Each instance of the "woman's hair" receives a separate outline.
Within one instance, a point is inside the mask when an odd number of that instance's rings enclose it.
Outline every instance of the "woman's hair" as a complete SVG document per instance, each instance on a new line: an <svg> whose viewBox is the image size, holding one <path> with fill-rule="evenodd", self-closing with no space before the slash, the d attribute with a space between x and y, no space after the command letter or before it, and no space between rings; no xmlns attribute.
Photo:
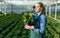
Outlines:
<svg viewBox="0 0 60 38"><path fill-rule="evenodd" d="M42 13L46 14L46 10L44 4L41 2L36 3L41 5L39 6L42 7Z"/></svg>

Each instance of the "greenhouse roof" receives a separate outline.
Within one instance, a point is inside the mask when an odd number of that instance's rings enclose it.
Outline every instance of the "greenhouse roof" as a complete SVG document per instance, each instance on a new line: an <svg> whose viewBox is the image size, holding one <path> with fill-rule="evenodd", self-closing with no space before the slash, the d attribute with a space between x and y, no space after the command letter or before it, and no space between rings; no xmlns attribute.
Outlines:
<svg viewBox="0 0 60 38"><path fill-rule="evenodd" d="M43 2L45 4L49 5L55 3L56 1L60 1L58 0L0 0L1 1L13 4L18 5L34 5L38 2Z"/></svg>

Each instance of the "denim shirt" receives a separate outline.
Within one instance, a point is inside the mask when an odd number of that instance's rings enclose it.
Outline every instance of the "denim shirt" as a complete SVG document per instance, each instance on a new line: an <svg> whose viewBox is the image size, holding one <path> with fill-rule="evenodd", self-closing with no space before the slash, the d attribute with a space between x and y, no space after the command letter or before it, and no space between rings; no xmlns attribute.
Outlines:
<svg viewBox="0 0 60 38"><path fill-rule="evenodd" d="M39 24L40 28L38 29L39 28L34 28L34 31L38 33L44 34L46 30L46 28L47 18L46 17L42 12L39 16L35 13L35 15L34 13L36 19L38 17L39 21Z"/></svg>

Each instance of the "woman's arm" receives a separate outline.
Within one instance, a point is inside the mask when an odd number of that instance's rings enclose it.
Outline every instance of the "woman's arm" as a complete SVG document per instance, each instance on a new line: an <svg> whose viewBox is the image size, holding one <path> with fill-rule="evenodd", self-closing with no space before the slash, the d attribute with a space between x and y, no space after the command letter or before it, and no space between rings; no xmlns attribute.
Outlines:
<svg viewBox="0 0 60 38"><path fill-rule="evenodd" d="M40 20L40 33L44 33L46 29L46 17L47 16L41 15Z"/></svg>

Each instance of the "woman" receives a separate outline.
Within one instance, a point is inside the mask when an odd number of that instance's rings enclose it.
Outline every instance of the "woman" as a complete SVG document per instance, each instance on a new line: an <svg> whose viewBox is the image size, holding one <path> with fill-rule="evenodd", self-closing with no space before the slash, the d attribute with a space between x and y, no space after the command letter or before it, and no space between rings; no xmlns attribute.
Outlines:
<svg viewBox="0 0 60 38"><path fill-rule="evenodd" d="M35 12L35 18L39 19L38 20L38 25L34 26L33 24L33 26L25 25L25 28L31 30L31 34L30 38L45 38L46 26L47 20L45 14L45 8L43 4L44 3L38 2L35 6L35 10L36 14ZM36 28L36 26L38 26L39 24L40 28ZM36 23L36 22L35 21L35 23Z"/></svg>

